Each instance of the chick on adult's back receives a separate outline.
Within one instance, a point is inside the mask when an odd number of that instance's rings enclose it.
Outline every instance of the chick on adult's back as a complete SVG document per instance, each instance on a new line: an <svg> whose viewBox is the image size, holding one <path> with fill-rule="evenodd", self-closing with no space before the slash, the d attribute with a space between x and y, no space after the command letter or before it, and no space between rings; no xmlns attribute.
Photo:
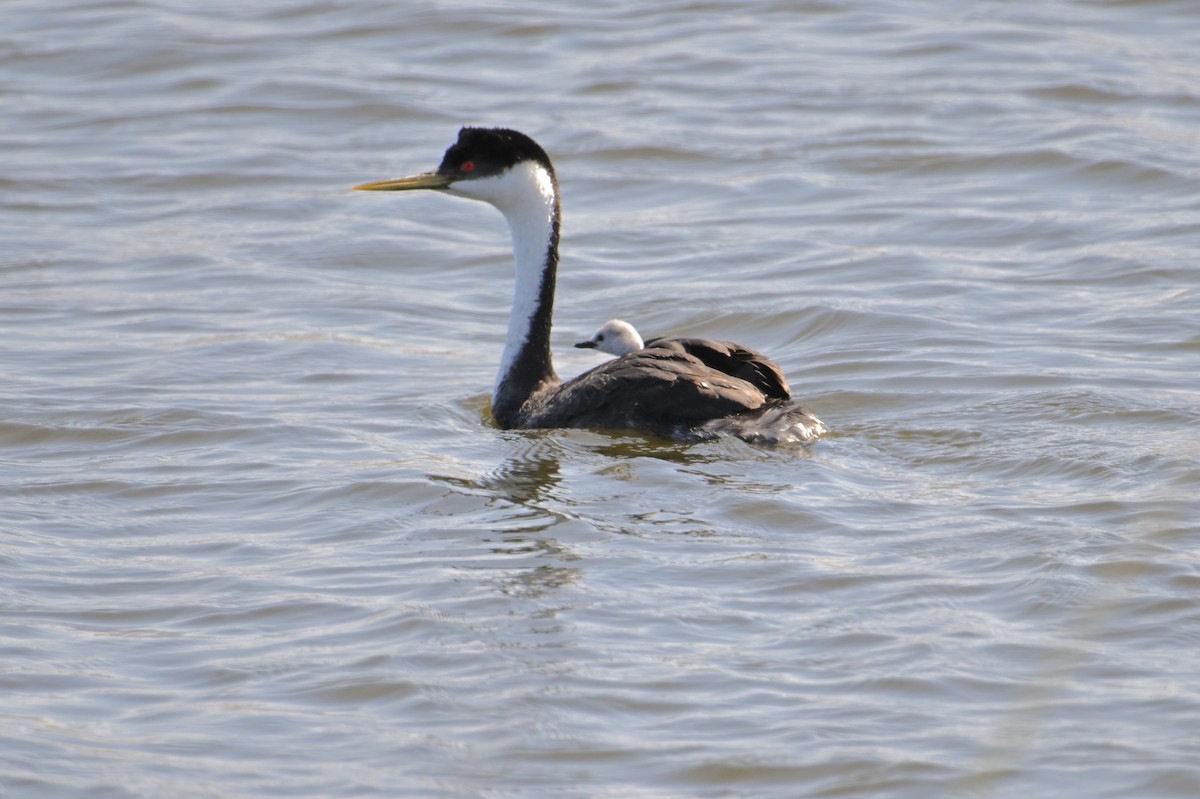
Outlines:
<svg viewBox="0 0 1200 799"><path fill-rule="evenodd" d="M736 343L709 339L657 337L644 341L633 324L617 319L605 322L591 338L574 344L578 348L591 348L619 356L647 349L663 349L673 357L680 353L695 358L711 369L748 382L770 399L786 400L790 398L790 391L781 368L761 353Z"/></svg>

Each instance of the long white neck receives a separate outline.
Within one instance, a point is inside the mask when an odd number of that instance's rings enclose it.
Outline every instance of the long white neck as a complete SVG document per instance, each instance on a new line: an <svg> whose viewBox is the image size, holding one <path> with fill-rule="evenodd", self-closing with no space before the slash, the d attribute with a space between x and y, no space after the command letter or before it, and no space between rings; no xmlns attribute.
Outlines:
<svg viewBox="0 0 1200 799"><path fill-rule="evenodd" d="M556 275L560 212L557 188L553 176L537 162L522 162L497 177L460 182L453 187L451 192L490 202L503 213L509 225L515 258L516 274L512 308L505 345L493 392L493 414L503 427L513 427L522 404L539 388L558 382L550 356L550 333Z"/></svg>
<svg viewBox="0 0 1200 799"><path fill-rule="evenodd" d="M507 208L500 208L509 223L514 253L516 272L512 307L504 350L494 388L497 394L508 376L515 369L520 353L529 346L538 333L535 329L540 310L544 312L547 335L552 310L554 281L556 277L559 207L555 188L548 174L536 164L528 162L514 168L513 172L529 170L529 175L521 176L537 187L537 196L522 197ZM548 275L551 290L546 294L542 289Z"/></svg>

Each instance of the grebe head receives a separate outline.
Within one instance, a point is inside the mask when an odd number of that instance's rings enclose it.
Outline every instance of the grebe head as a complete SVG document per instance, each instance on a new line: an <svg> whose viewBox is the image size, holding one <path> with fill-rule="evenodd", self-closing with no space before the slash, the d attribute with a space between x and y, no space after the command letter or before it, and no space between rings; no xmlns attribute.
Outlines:
<svg viewBox="0 0 1200 799"><path fill-rule="evenodd" d="M374 191L395 191L419 189L430 189L490 203L507 215L532 200L540 205L556 195L556 178L552 164L546 153L534 140L522 133L510 129L465 127L460 130L458 140L448 148L439 167L434 171L401 178L373 182L355 186L355 190Z"/></svg>
<svg viewBox="0 0 1200 799"><path fill-rule="evenodd" d="M592 348L607 353L619 356L640 350L644 347L642 338L631 324L619 319L613 319L604 323L591 338L574 344L575 348Z"/></svg>

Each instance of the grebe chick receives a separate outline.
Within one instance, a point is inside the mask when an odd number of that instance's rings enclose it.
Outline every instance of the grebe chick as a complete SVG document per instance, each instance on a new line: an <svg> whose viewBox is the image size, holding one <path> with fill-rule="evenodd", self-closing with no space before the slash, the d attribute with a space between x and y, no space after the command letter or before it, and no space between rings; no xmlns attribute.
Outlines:
<svg viewBox="0 0 1200 799"><path fill-rule="evenodd" d="M630 323L617 319L611 319L606 322L588 339L575 344L575 348L590 348L613 355L621 356L642 349L644 345L643 341L637 330Z"/></svg>

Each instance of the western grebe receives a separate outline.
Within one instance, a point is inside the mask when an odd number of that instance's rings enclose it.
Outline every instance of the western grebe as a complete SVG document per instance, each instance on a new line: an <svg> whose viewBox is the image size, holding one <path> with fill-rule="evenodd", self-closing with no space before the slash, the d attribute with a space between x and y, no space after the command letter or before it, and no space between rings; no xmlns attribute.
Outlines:
<svg viewBox="0 0 1200 799"><path fill-rule="evenodd" d="M514 130L464 127L435 172L355 186L357 190L382 191L430 189L490 203L505 216L510 229L516 265L514 297L504 351L492 398L492 414L501 428L570 428L633 429L665 436L697 440L726 434L761 443L808 443L825 433L823 422L791 400L779 368L763 360L777 377L770 390L720 366L727 361L746 366L754 361L740 354L753 352L737 345L723 345L714 362L680 345L648 348L608 361L564 383L553 370L550 348L561 217L558 183L552 164L544 150L528 136Z"/></svg>

